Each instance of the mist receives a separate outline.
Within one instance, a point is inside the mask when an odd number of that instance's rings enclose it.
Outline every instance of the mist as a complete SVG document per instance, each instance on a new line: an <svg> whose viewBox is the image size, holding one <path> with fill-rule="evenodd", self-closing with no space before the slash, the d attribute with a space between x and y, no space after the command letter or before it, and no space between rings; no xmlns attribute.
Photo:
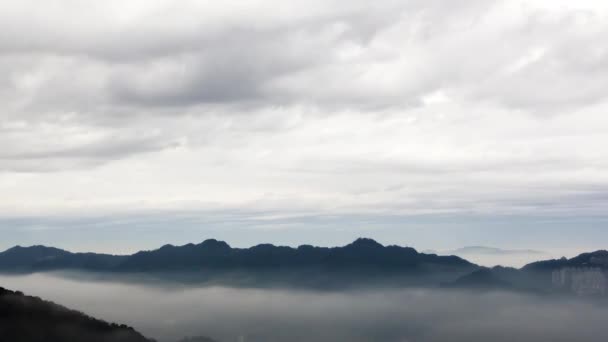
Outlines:
<svg viewBox="0 0 608 342"><path fill-rule="evenodd" d="M562 255L537 252L538 253L533 253L522 251L523 252L511 253L498 253L494 254L482 253L441 253L447 255L456 255L481 266L491 267L499 265L520 268L532 262L537 261L540 259L560 258Z"/></svg>
<svg viewBox="0 0 608 342"><path fill-rule="evenodd" d="M376 290L370 289L344 292L210 287L152 286L130 283L85 281L64 278L54 274L35 274L24 276L0 276L0 286L23 291L105 320L131 325L144 334L161 342L174 342L185 336L207 336L220 341L491 341L600 341L608 335L605 317L608 317L608 306L603 303L585 301L575 298L546 297L503 292L487 292L479 293L437 289L410 289Z"/></svg>

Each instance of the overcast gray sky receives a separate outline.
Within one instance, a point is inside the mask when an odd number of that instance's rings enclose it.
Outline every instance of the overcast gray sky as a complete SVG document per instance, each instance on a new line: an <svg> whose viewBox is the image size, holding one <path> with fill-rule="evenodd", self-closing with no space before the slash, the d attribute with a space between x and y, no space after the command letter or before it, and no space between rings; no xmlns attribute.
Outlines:
<svg viewBox="0 0 608 342"><path fill-rule="evenodd" d="M157 0L58 1L10 0L0 2L0 227L3 231L3 248L16 243L50 243L76 249L123 251L220 235L238 246L269 240L279 243L314 242L320 244L341 243L359 234L426 248L450 248L465 244L537 245L541 248L596 248L608 243L604 230L608 199L608 4L604 1L385 0L229 1L179 1ZM524 242L515 232L524 228L531 238ZM545 238L555 233L563 239Z"/></svg>

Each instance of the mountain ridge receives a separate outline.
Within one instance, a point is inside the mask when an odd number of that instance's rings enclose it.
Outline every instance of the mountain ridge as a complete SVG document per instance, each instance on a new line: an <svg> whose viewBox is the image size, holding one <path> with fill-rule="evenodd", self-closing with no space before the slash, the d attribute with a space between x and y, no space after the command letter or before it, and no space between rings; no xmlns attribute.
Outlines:
<svg viewBox="0 0 608 342"><path fill-rule="evenodd" d="M569 259L564 258L535 261L519 268L497 266L492 268L481 267L458 256L446 256L422 253L411 247L392 245L385 246L370 238L360 238L348 244L336 247L320 247L305 244L295 247L260 244L247 248L233 248L228 243L214 239L208 239L196 244L190 243L179 246L167 244L156 249L140 251L129 255L118 255L87 253L74 253L57 248L38 245L29 247L15 246L0 253L0 272L29 272L71 270L102 272L113 276L134 274L159 276L163 279L214 284L220 283L241 286L299 286L321 288L383 284L390 286L439 286L443 284L452 284L456 287L484 287L507 288L507 283L518 289L531 289L535 291L551 288L552 272L566 268L598 268L608 272L608 251L602 250L582 254Z"/></svg>
<svg viewBox="0 0 608 342"><path fill-rule="evenodd" d="M184 268L188 267L219 268L250 268L325 267L329 269L355 267L381 267L388 270L400 267L416 268L425 264L433 264L459 266L466 267L475 265L459 257L430 255L419 253L413 248L393 245L385 246L372 239L360 238L342 247L320 247L308 245L301 245L297 247L277 246L270 244L260 244L247 248L231 248L227 243L213 239L209 239L197 244L188 244L181 246L166 245L156 250L141 251L132 255L117 268L121 270L146 270L164 268Z"/></svg>
<svg viewBox="0 0 608 342"><path fill-rule="evenodd" d="M39 298L25 295L18 291L13 291L0 287L0 341L41 342L63 342L67 341L80 342L155 342L145 337L131 327L121 324L109 323L89 316L85 314Z"/></svg>
<svg viewBox="0 0 608 342"><path fill-rule="evenodd" d="M167 244L153 250L141 251L127 256L117 256L101 254L74 253L44 246L21 247L17 255L10 250L0 253L0 272L17 272L26 273L50 271L89 271L100 273L100 277L142 281L162 281L246 287L298 287L324 289L369 286L433 286L445 281L450 281L480 267L458 256L442 256L420 253L413 248L394 245L385 246L371 239L359 238L351 243L337 247L321 247L306 245L295 247L260 244L247 248L234 248L223 241L208 239L196 244L191 243L179 246Z"/></svg>
<svg viewBox="0 0 608 342"><path fill-rule="evenodd" d="M524 270L537 271L552 271L560 268L569 267L595 267L608 270L608 250L598 250L596 251L583 253L571 258L567 258L563 257L559 259L542 260L530 263L521 268Z"/></svg>
<svg viewBox="0 0 608 342"><path fill-rule="evenodd" d="M365 265L370 266L418 266L425 263L464 266L475 265L457 256L442 256L420 253L413 248L394 245L385 246L370 238L360 238L345 246L333 247L320 247L308 245L301 245L297 247L277 246L270 244L260 244L247 248L234 248L225 242L213 239L208 239L196 244L191 243L179 246L167 244L157 249L140 251L129 255L118 255L91 253L74 253L61 249L39 245L27 247L15 246L0 253L0 269L45 270L68 268L92 268L96 270L132 270L154 268L203 266L212 267L268 267L291 266L308 266L322 264L329 266Z"/></svg>
<svg viewBox="0 0 608 342"><path fill-rule="evenodd" d="M452 254L456 255L463 254L484 254L493 255L497 254L508 255L527 254L540 255L546 255L546 253L542 251L529 249L506 249L494 247L484 246L466 246L448 252L448 254Z"/></svg>

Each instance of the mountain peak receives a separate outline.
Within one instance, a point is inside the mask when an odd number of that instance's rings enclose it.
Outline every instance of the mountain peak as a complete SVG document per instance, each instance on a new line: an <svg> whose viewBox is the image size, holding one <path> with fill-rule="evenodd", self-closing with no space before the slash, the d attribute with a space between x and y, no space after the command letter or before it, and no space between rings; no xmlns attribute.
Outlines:
<svg viewBox="0 0 608 342"><path fill-rule="evenodd" d="M384 247L383 245L372 239L368 238L359 238L349 245L353 246L362 247L380 248Z"/></svg>
<svg viewBox="0 0 608 342"><path fill-rule="evenodd" d="M608 257L608 250L598 250L589 254L593 255L591 256L600 257Z"/></svg>
<svg viewBox="0 0 608 342"><path fill-rule="evenodd" d="M36 253L57 254L68 254L69 252L58 248L45 246L43 245L23 246L17 245L1 253L11 254L12 253Z"/></svg>
<svg viewBox="0 0 608 342"><path fill-rule="evenodd" d="M226 242L217 240L215 239L207 239L200 243L199 246L207 248L222 249L227 249L231 248Z"/></svg>

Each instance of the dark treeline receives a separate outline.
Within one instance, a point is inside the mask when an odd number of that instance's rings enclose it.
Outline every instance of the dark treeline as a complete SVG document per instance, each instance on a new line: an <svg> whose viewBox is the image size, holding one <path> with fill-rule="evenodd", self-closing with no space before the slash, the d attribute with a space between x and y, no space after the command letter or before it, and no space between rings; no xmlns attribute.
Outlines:
<svg viewBox="0 0 608 342"><path fill-rule="evenodd" d="M68 309L62 306L35 297L27 296L20 292L11 291L0 287L0 341L13 342L120 342L153 342L130 327L107 322L90 317L80 312Z"/></svg>

